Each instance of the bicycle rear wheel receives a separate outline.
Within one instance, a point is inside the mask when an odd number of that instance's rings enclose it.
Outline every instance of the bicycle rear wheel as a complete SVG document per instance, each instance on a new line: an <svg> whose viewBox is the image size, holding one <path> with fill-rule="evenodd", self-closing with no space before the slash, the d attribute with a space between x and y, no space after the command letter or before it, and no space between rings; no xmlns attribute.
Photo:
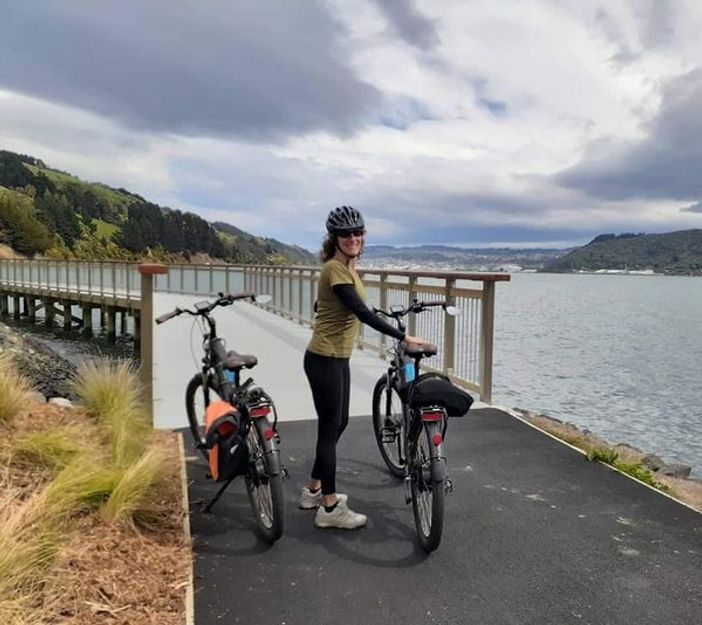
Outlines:
<svg viewBox="0 0 702 625"><path fill-rule="evenodd" d="M217 401L221 399L219 395L209 382L203 386L202 379L202 374L198 372L189 382L186 389L186 410L190 429L194 442L195 446L206 460L208 460L208 450L204 447L205 433L205 427L204 418L206 409L212 401Z"/></svg>
<svg viewBox="0 0 702 625"><path fill-rule="evenodd" d="M403 449L404 426L401 400L396 390L388 383L388 377L385 375L379 379L374 388L372 400L372 415L374 432L380 453L391 474L397 477L404 477L406 462Z"/></svg>
<svg viewBox="0 0 702 625"><path fill-rule="evenodd" d="M441 454L441 444L434 444L434 436L442 433L438 423L425 423L421 429L416 443L416 447L412 456L410 473L411 485L411 494L415 523L420 543L427 552L433 551L439 546L442 536L444 516L444 502L445 460Z"/></svg>
<svg viewBox="0 0 702 625"><path fill-rule="evenodd" d="M264 432L271 427L266 418L259 418L252 423L247 433L247 443L249 451L250 469L245 478L248 497L253 510L258 529L262 537L267 541L272 543L282 536L284 525L283 478L279 456L279 452L275 447L275 443L265 437Z"/></svg>

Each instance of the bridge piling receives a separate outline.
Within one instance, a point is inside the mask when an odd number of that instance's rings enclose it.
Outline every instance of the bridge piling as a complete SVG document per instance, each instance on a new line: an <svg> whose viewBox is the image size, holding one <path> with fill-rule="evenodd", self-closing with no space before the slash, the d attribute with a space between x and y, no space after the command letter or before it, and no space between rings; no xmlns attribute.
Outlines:
<svg viewBox="0 0 702 625"><path fill-rule="evenodd" d="M82 311L81 333L85 338L89 338L93 336L92 325L92 309L91 305L87 303L83 303L81 307Z"/></svg>

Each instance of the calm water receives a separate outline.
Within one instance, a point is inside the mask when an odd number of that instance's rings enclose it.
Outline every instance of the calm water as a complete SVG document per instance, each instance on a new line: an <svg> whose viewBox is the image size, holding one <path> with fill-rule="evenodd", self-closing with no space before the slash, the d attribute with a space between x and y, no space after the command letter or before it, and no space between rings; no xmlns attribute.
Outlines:
<svg viewBox="0 0 702 625"><path fill-rule="evenodd" d="M702 476L702 279L686 277L514 274L510 283L498 283L495 337L494 403L527 408L559 418L589 429L613 443L626 442L662 456L667 461L677 461L692 465L695 476Z"/></svg>

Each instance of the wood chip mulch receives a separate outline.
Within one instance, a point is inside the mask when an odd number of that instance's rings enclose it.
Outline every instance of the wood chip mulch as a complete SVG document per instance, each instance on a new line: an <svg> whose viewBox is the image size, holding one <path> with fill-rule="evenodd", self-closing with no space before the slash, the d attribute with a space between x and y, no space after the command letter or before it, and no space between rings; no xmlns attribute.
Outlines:
<svg viewBox="0 0 702 625"><path fill-rule="evenodd" d="M50 615L46 622L67 625L107 624L114 625L182 625L186 622L185 601L191 568L191 549L185 531L177 435L169 432L156 432L159 443L170 447L174 461L172 473L159 489L153 508L159 513L159 523L154 529L106 522L98 511L73 519L60 555L48 574L45 587L46 605L50 607ZM77 410L45 404L31 404L22 423L24 432L69 424L86 417ZM45 469L18 469L11 464L5 466L10 475L11 483L30 494L37 489L37 484L48 481L49 477ZM0 458L6 464L10 441L16 434L21 424L16 421L9 432L6 425L0 436Z"/></svg>

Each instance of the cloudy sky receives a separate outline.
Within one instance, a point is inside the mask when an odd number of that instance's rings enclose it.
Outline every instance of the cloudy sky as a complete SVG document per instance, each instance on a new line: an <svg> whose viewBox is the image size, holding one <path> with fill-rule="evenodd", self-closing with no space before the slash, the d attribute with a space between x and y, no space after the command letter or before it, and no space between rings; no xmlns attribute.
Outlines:
<svg viewBox="0 0 702 625"><path fill-rule="evenodd" d="M702 226L702 4L697 0L501 0L131 0L37 0L4 4L0 24L0 148L29 153L82 178L128 188L156 202L314 249L318 246L327 212L339 203L357 206L367 215L371 243L538 246L555 247L584 243L600 232L661 232Z"/></svg>

